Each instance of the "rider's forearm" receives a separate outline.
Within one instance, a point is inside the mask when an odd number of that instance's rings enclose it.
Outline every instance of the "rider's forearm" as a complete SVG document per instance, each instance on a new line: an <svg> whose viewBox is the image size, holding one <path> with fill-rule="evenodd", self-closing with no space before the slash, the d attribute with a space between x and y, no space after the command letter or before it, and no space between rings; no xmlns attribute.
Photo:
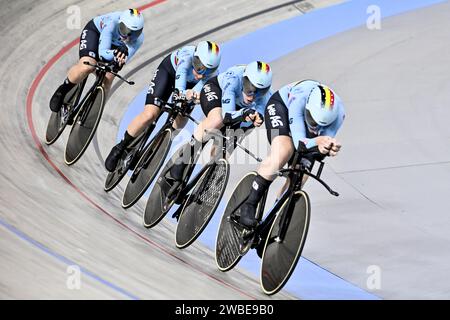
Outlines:
<svg viewBox="0 0 450 320"><path fill-rule="evenodd" d="M104 30L103 30L100 36L99 54L104 60L111 61L114 59L114 50L111 50L112 42L112 30L106 29Z"/></svg>

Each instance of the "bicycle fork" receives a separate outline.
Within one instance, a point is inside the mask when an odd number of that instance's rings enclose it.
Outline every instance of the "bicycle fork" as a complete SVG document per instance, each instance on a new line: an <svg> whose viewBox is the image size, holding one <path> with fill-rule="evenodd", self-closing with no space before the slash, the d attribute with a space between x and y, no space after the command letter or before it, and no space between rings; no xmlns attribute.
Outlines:
<svg viewBox="0 0 450 320"><path fill-rule="evenodd" d="M291 220L293 212L293 207L295 203L293 199L295 195L295 192L298 188L298 184L300 184L300 190L301 188L301 183L303 179L303 173L299 174L295 172L291 178L291 184L288 190L289 198L286 207L284 208L284 212L280 212L282 215L279 225L279 230L276 237L275 237L274 241L278 243L282 243L286 235L287 230Z"/></svg>

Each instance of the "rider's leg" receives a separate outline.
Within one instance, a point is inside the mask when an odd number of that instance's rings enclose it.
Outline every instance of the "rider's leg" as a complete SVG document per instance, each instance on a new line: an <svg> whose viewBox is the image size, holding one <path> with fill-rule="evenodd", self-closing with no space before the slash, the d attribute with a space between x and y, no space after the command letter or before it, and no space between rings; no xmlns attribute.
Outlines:
<svg viewBox="0 0 450 320"><path fill-rule="evenodd" d="M274 138L271 145L271 150L269 155L261 164L258 170L258 174L255 178L249 195L245 203L242 205L241 212L240 222L245 225L251 227L255 226L257 223L255 216L256 207L264 194L269 188L276 175L276 171L281 170L291 157L294 151L294 147L292 143L292 139L288 136L281 136L281 135Z"/></svg>
<svg viewBox="0 0 450 320"><path fill-rule="evenodd" d="M173 84L175 80L175 74L170 61L170 56L167 56L161 63L155 72L151 82L149 90L146 99L144 110L139 115L135 117L129 125L122 141L112 148L105 162L106 169L111 172L115 170L117 164L123 153L133 140L137 137L150 125L156 120L161 111L161 101L168 101L173 90Z"/></svg>
<svg viewBox="0 0 450 320"><path fill-rule="evenodd" d="M207 135L205 134L205 130L219 129L223 128L222 110L221 106L222 92L217 81L217 77L214 77L207 82L201 91L200 96L200 102L202 110L206 117L198 126L193 134L189 143L182 147L180 156L175 165L173 165L170 171L170 176L177 181L181 181L183 178L185 170L189 163L193 164L197 161L204 143L207 143Z"/></svg>
<svg viewBox="0 0 450 320"><path fill-rule="evenodd" d="M117 145L113 147L105 161L105 165L106 169L110 172L114 171L120 158L125 150L138 135L157 118L162 109L152 104L149 104L144 107L144 111L133 119L125 132L124 137Z"/></svg>
<svg viewBox="0 0 450 320"><path fill-rule="evenodd" d="M61 107L64 98L69 91L78 84L82 82L89 74L95 71L95 68L84 64L85 60L86 61L92 64L96 64L96 60L90 57L82 57L77 64L71 67L64 82L59 86L53 95L50 101L50 109L54 112L58 112Z"/></svg>
<svg viewBox="0 0 450 320"><path fill-rule="evenodd" d="M207 143L207 135L204 131L217 130L223 126L223 122L221 112L222 108L215 108L209 112L207 116L198 126L191 138L190 142L185 145L182 150L180 154L180 159L178 159L176 164L171 168L170 173L172 178L176 180L182 180L185 170L188 164L195 164L198 159L200 155L203 144L203 142Z"/></svg>
<svg viewBox="0 0 450 320"><path fill-rule="evenodd" d="M87 57L81 57L78 63L70 68L68 72L67 77L69 81L75 84L79 84L80 83L91 73L95 71L95 68L88 65L85 65L84 62L88 62L91 64L95 65L97 62L94 58L85 56Z"/></svg>
<svg viewBox="0 0 450 320"><path fill-rule="evenodd" d="M105 93L105 102L109 97L109 93L113 82L115 78L115 77L113 74L109 73L107 73L103 82L103 86Z"/></svg>
<svg viewBox="0 0 450 320"><path fill-rule="evenodd" d="M85 27L81 33L79 49L79 62L75 65L71 67L63 84L59 86L53 95L50 101L50 109L55 112L59 111L64 100L65 95L76 85L80 83L91 73L96 69L83 63L87 61L92 64L96 64L97 59L99 59L98 52L100 34L92 19Z"/></svg>
<svg viewBox="0 0 450 320"><path fill-rule="evenodd" d="M271 150L269 155L261 164L258 170L258 174L253 182L249 197L241 207L240 223L249 227L254 227L257 223L255 215L257 205L264 194L269 188L271 183L276 177L276 171L280 170L290 159L294 151L294 147L290 133L288 109L277 92L269 100L265 112L265 123L268 140L271 144Z"/></svg>
<svg viewBox="0 0 450 320"><path fill-rule="evenodd" d="M197 141L203 141L205 140L207 136L207 132L213 130L219 130L223 127L222 108L220 107L216 107L210 111L209 112L207 116L198 126L195 131L193 136L194 136Z"/></svg>
<svg viewBox="0 0 450 320"><path fill-rule="evenodd" d="M136 137L144 131L144 129L154 122L159 115L161 111L159 107L153 104L147 104L144 108L143 112L142 112L132 120L127 129L128 132L131 136Z"/></svg>
<svg viewBox="0 0 450 320"><path fill-rule="evenodd" d="M174 128L178 130L179 131L183 129L186 125L189 119L180 115L179 114L175 120L174 124Z"/></svg>
<svg viewBox="0 0 450 320"><path fill-rule="evenodd" d="M173 132L173 138L174 138L183 130L187 123L189 119L189 118L178 115L173 124L173 128L175 129Z"/></svg>

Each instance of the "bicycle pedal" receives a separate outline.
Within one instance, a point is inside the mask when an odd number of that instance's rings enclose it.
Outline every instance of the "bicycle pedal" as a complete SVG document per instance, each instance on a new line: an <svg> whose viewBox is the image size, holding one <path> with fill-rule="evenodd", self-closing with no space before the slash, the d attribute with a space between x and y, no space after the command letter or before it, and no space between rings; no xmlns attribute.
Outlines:
<svg viewBox="0 0 450 320"><path fill-rule="evenodd" d="M243 256L252 248L253 240L253 238L247 239L241 236L239 240L239 247L240 255Z"/></svg>
<svg viewBox="0 0 450 320"><path fill-rule="evenodd" d="M248 234L249 233L254 233L256 227L254 228L250 228L240 223L239 218L239 216L230 216L226 219L230 222L236 227L244 234L244 233Z"/></svg>
<svg viewBox="0 0 450 320"><path fill-rule="evenodd" d="M254 237L255 231L254 229L248 229L244 227L244 229L242 231L242 237L245 241L246 240L250 239Z"/></svg>
<svg viewBox="0 0 450 320"><path fill-rule="evenodd" d="M167 198L162 207L164 213L167 213L170 209L173 206L174 202L173 200L169 200Z"/></svg>

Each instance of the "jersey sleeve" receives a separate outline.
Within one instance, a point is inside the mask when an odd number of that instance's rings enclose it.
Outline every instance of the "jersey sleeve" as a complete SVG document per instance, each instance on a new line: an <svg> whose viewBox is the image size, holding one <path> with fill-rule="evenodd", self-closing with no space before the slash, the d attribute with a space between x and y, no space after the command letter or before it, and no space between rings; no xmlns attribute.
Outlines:
<svg viewBox="0 0 450 320"><path fill-rule="evenodd" d="M335 137L338 131L342 125L344 121L345 117L345 110L343 105L340 101L338 105L339 111L338 116L336 120L323 131L322 135L326 136Z"/></svg>
<svg viewBox="0 0 450 320"><path fill-rule="evenodd" d="M114 24L112 23L108 23L102 31L100 35L99 42L99 53L100 57L107 61L112 61L114 58L114 50L111 50L113 36L114 30Z"/></svg>
<svg viewBox="0 0 450 320"><path fill-rule="evenodd" d="M194 86L192 90L195 92L200 93L203 87L209 79L210 79L218 75L217 69L215 72L202 79Z"/></svg>
<svg viewBox="0 0 450 320"><path fill-rule="evenodd" d="M291 102L288 107L289 113L289 118L292 119L290 125L290 129L294 145L296 147L298 146L298 142L301 141L305 144L307 148L311 148L317 145L315 139L308 139L306 133L307 129L305 123L304 114L305 98L299 98L301 99L296 99Z"/></svg>
<svg viewBox="0 0 450 320"><path fill-rule="evenodd" d="M181 51L179 54L179 58L180 60L177 66L175 80L175 88L179 90L180 92L184 93L186 89L187 79L190 68L192 68L192 64L190 56L187 54L183 54Z"/></svg>
<svg viewBox="0 0 450 320"><path fill-rule="evenodd" d="M144 36L142 33L137 40L132 44L131 45L127 45L129 53L128 55L127 62L129 62L139 49L142 45L144 41Z"/></svg>
<svg viewBox="0 0 450 320"><path fill-rule="evenodd" d="M270 91L264 95L260 100L259 98L255 107L255 110L264 116L265 113L265 109L271 96L273 95L273 93L270 89Z"/></svg>
<svg viewBox="0 0 450 320"><path fill-rule="evenodd" d="M191 89L195 92L198 93L200 93L203 87L206 83L208 79L202 79Z"/></svg>
<svg viewBox="0 0 450 320"><path fill-rule="evenodd" d="M225 75L225 84L222 90L222 116L225 117L226 113L230 113L234 119L235 116L242 114L238 111L236 111L236 96L235 91L238 85L239 85L239 81L236 75L231 74L229 75Z"/></svg>

